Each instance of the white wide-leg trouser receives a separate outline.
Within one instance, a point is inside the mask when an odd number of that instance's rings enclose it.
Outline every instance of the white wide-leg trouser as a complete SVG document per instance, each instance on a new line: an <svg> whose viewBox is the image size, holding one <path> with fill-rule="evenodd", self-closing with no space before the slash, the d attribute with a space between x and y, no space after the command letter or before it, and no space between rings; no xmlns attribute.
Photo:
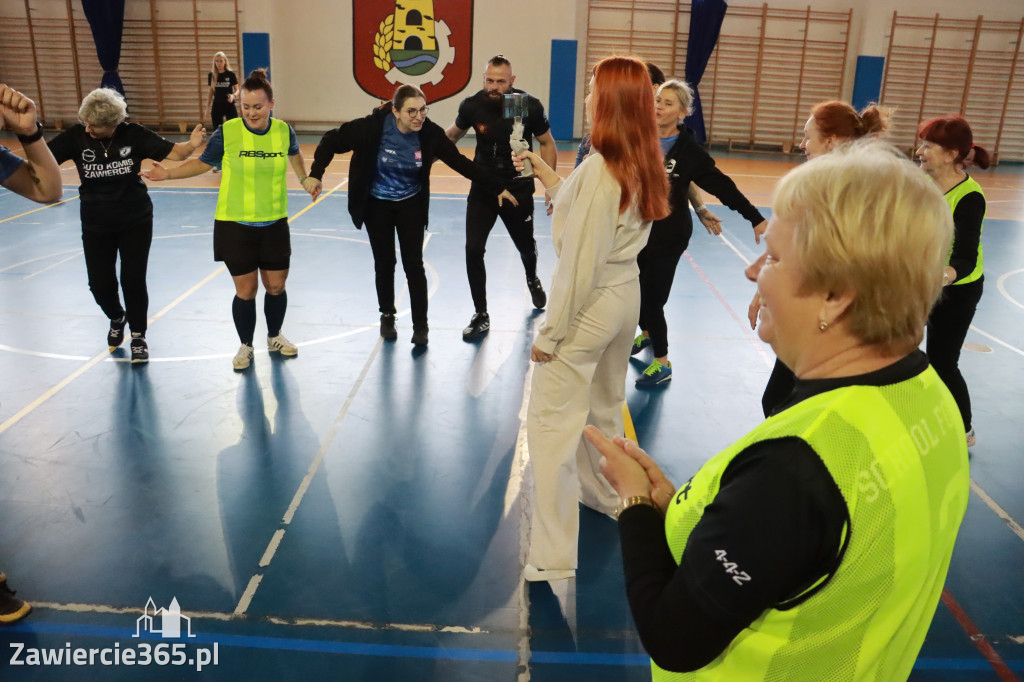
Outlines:
<svg viewBox="0 0 1024 682"><path fill-rule="evenodd" d="M640 300L639 280L635 279L626 283L594 290L573 322L566 336L556 349L554 359L535 367L528 408L527 427L528 448L534 477L530 547L527 560L530 565L543 569L576 569L579 520L578 501L601 512L612 514L619 504L619 496L599 471L600 453L581 435L586 424L593 424L611 437L623 434L622 406L625 398L625 382L631 346L639 316Z"/></svg>

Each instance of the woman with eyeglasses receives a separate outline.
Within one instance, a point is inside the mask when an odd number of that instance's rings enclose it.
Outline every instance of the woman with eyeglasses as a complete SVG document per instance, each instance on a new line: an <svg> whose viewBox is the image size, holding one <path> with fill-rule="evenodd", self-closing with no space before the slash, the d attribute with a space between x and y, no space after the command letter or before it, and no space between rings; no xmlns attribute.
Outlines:
<svg viewBox="0 0 1024 682"><path fill-rule="evenodd" d="M194 126L188 141L173 143L138 123L126 123L127 107L124 97L114 89L100 88L85 95L79 110L80 123L68 127L47 143L59 165L71 159L76 165L81 183L79 190L83 247L89 286L96 302L110 321L106 342L111 350L122 344L126 324L131 332L131 362L146 362L150 358L146 337L149 300L146 281L148 257L153 235L153 206L145 183L139 176L143 158L156 161L188 159L205 138L206 131L201 124ZM123 307L119 293L119 284L124 297ZM117 270L118 257L120 261L120 277Z"/></svg>
<svg viewBox="0 0 1024 682"><path fill-rule="evenodd" d="M322 189L322 178L334 155L353 151L349 168L348 209L357 230L365 224L373 256L380 317L380 336L386 340L396 340L394 278L396 261L394 243L397 232L403 266L408 283L413 326L412 343L424 347L428 341L427 306L427 284L422 255L424 233L428 220L430 167L439 158L458 173L487 187L499 202L506 200L518 205L501 178L463 156L441 127L427 118L428 109L424 93L413 85L402 85L397 88L391 101L383 104L365 117L348 122L326 133L317 147L310 173L302 185L316 199Z"/></svg>

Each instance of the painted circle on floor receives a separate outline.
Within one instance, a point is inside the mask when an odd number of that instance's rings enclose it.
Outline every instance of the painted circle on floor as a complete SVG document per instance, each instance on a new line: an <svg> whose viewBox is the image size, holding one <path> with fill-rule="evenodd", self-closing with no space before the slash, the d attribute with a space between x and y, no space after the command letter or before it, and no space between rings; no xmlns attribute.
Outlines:
<svg viewBox="0 0 1024 682"><path fill-rule="evenodd" d="M56 252L19 262L0 269L0 274L21 266L52 259L58 260L54 263L37 271L27 277L32 277L71 259L81 256L83 250L79 248ZM84 362L90 361L94 357L54 353L0 344L0 350L17 354L54 359ZM363 326L359 326L340 333L299 342L293 342L299 348L325 343L379 329L377 322ZM226 359L234 357L234 352L200 355L186 355L171 357L151 357L149 363ZM352 242L369 247L369 241L340 235L324 234L292 231L290 236ZM428 300L433 297L439 287L438 271L425 259L424 264L430 283L428 290ZM155 236L153 241L160 240L195 237L212 237L212 231ZM131 362L130 354L126 352L123 346L113 352L104 362ZM410 315L410 308L403 308L397 312L396 317L401 318ZM268 353L267 348L256 348L256 353ZM119 352L124 353L123 357L114 355Z"/></svg>

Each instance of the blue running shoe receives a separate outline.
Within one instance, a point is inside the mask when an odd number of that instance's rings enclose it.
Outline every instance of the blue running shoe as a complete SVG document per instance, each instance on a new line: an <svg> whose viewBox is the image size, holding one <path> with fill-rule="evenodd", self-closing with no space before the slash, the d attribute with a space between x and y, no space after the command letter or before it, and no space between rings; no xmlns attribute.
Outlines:
<svg viewBox="0 0 1024 682"><path fill-rule="evenodd" d="M661 364L656 358L650 366L646 368L642 374L636 381L637 388L648 388L656 386L668 381L672 378L672 371L670 363L666 365Z"/></svg>
<svg viewBox="0 0 1024 682"><path fill-rule="evenodd" d="M646 348L650 346L652 342L650 338L640 334L634 340L631 349L631 356L637 354Z"/></svg>

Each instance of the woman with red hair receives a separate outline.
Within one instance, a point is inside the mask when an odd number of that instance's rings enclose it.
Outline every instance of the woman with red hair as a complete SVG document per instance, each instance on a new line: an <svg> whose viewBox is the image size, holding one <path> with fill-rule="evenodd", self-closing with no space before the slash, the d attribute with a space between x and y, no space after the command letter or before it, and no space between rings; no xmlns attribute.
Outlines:
<svg viewBox="0 0 1024 682"><path fill-rule="evenodd" d="M587 423L611 433L623 433L622 408L630 349L639 315L640 300L637 255L647 242L651 222L669 214L667 178L662 165L648 71L640 59L612 56L599 62L594 69L586 104L592 125L592 153L564 181L533 152L523 152L516 162L528 157L554 204L551 236L557 257L546 312L530 354L536 364L528 407L527 436L535 482L530 546L525 576L527 580L555 580L573 577L577 568L578 502L610 516L618 509L619 496L599 471L600 453L581 436Z"/></svg>
<svg viewBox="0 0 1024 682"><path fill-rule="evenodd" d="M827 100L814 105L803 129L804 136L799 146L808 160L829 153L839 146L866 137L880 137L885 135L889 128L892 109L876 104L870 104L859 112L846 102L835 100ZM796 379L792 370L777 358L762 397L762 406L765 417L769 417L787 404L795 386ZM760 295L755 293L748 310L748 318L752 329L756 329L759 313L762 303Z"/></svg>
<svg viewBox="0 0 1024 682"><path fill-rule="evenodd" d="M944 193L953 215L954 239L944 279L944 293L932 311L927 326L926 352L933 367L953 395L962 417L968 447L975 445L970 398L966 383L958 366L960 352L983 291L983 254L981 235L986 209L986 201L980 185L966 171L967 162L984 169L990 166L990 156L987 150L974 144L972 131L966 120L958 114L924 120L918 127L918 136L922 141L916 152L921 167Z"/></svg>

